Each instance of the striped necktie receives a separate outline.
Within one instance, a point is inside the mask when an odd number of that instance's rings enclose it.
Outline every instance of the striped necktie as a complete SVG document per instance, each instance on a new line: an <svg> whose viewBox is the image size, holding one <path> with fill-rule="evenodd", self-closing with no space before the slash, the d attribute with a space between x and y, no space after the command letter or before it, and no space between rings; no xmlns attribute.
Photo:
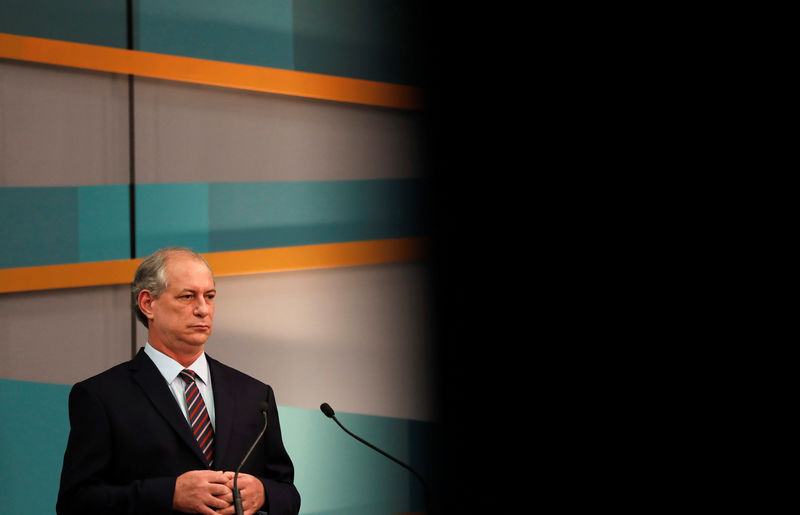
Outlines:
<svg viewBox="0 0 800 515"><path fill-rule="evenodd" d="M185 384L185 395L187 408L187 412L192 430L203 454L208 462L209 466L213 466L214 442L214 436L210 418L202 397L195 382L196 376L195 372L185 369L180 374Z"/></svg>

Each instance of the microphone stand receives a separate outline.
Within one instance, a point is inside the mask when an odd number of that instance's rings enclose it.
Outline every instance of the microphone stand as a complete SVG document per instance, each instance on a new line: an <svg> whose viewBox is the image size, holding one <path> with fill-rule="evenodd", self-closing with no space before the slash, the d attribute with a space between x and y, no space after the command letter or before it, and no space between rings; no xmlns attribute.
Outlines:
<svg viewBox="0 0 800 515"><path fill-rule="evenodd" d="M349 431L336 417L334 411L327 403L323 403L320 407L321 411L329 418L333 419L346 433L355 439L405 468L416 476L423 488L427 515L431 515L430 492L428 485L422 476L410 466L385 452L377 447Z"/></svg>
<svg viewBox="0 0 800 515"><path fill-rule="evenodd" d="M267 406L265 401L260 409L264 417L264 426L256 439L251 446L235 472L234 479L233 495L236 515L243 515L242 501L240 492L238 488L238 477L240 470L263 435L267 427Z"/></svg>

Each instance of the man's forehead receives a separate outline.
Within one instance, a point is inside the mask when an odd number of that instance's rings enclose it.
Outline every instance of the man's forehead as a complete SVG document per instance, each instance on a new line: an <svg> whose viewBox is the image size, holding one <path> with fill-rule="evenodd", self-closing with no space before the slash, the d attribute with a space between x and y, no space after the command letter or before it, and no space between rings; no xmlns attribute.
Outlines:
<svg viewBox="0 0 800 515"><path fill-rule="evenodd" d="M207 283L214 284L214 278L212 272L204 261L193 256L185 254L170 255L167 259L165 271L168 283L172 286L194 289L199 284L205 284L204 288L208 286Z"/></svg>

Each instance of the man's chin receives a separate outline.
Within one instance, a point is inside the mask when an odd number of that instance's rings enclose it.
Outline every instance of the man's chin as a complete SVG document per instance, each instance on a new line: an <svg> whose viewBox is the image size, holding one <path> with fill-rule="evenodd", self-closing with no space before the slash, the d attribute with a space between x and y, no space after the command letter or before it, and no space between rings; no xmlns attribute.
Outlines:
<svg viewBox="0 0 800 515"><path fill-rule="evenodd" d="M207 341L210 336L210 331L206 332L194 332L186 336L183 341L187 344L193 346L198 347L202 347Z"/></svg>

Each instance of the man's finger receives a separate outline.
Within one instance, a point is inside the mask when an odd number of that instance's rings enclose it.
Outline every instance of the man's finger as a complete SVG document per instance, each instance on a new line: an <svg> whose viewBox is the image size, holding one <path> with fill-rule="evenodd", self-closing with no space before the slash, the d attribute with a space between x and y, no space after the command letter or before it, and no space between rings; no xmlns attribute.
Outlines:
<svg viewBox="0 0 800 515"><path fill-rule="evenodd" d="M224 500L214 496L210 495L203 499L203 501L207 507L213 508L217 510L226 508L232 504Z"/></svg>
<svg viewBox="0 0 800 515"><path fill-rule="evenodd" d="M215 495L215 498L216 497L228 503L228 504L232 504L233 502L233 494L231 490L228 490L226 494L222 495Z"/></svg>
<svg viewBox="0 0 800 515"><path fill-rule="evenodd" d="M201 515L217 515L217 511L216 511L208 506L198 506L200 507L196 508L196 513L200 514Z"/></svg>
<svg viewBox="0 0 800 515"><path fill-rule="evenodd" d="M208 482L213 483L223 483L221 484L227 483L229 479L227 473L220 471L205 471L206 473L204 477Z"/></svg>
<svg viewBox="0 0 800 515"><path fill-rule="evenodd" d="M216 497L220 497L228 494L232 494L232 489L227 486L228 485L217 483L209 483L207 486L207 491Z"/></svg>
<svg viewBox="0 0 800 515"><path fill-rule="evenodd" d="M223 509L219 509L215 511L215 515L233 515L235 512L235 507L232 505L228 507Z"/></svg>

